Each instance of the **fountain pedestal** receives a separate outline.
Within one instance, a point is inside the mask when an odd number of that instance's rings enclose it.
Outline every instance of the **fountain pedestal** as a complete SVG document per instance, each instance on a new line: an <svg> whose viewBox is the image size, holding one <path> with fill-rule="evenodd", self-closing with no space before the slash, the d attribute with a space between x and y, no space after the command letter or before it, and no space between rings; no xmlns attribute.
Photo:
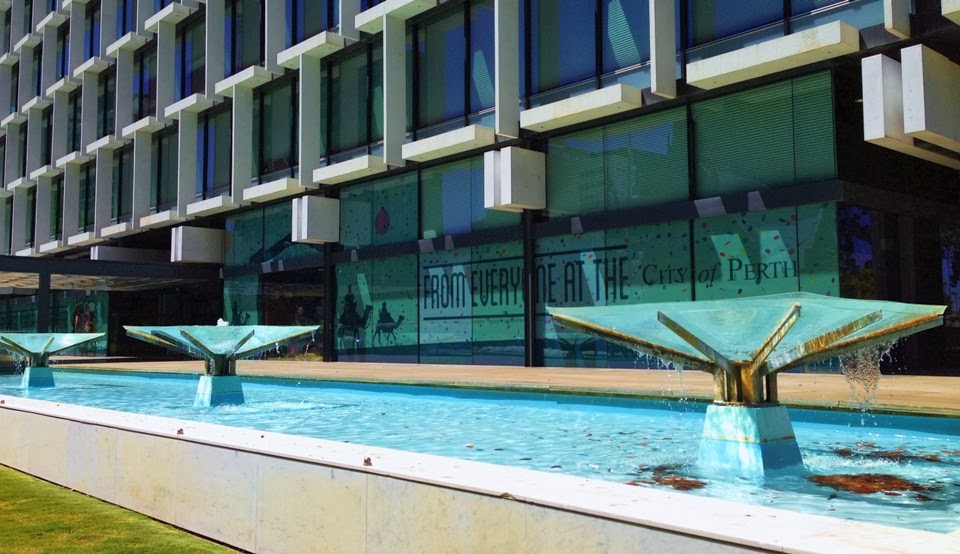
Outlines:
<svg viewBox="0 0 960 554"><path fill-rule="evenodd" d="M55 387L52 367L25 367L20 386L23 388L50 388Z"/></svg>
<svg viewBox="0 0 960 554"><path fill-rule="evenodd" d="M802 465L802 459L787 410L783 405L734 405L712 404L707 409L697 463L698 467L705 468L732 471L744 476L762 476L766 471Z"/></svg>
<svg viewBox="0 0 960 554"><path fill-rule="evenodd" d="M244 403L244 397L240 378L235 375L201 375L194 401L194 408L206 408L224 405L240 405Z"/></svg>

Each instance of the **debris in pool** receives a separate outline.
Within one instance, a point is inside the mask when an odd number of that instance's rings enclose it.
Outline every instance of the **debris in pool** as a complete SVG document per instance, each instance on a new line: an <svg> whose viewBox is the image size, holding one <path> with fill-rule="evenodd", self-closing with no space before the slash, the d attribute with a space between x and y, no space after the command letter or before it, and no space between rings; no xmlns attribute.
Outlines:
<svg viewBox="0 0 960 554"><path fill-rule="evenodd" d="M184 434L184 430L181 428L177 430L177 435L182 435Z"/></svg>
<svg viewBox="0 0 960 554"><path fill-rule="evenodd" d="M837 474L833 475L813 475L806 478L817 486L827 486L837 490L852 492L859 494L871 494L879 492L894 492L898 491L925 492L937 491L941 487L924 485L910 481L894 475L884 474Z"/></svg>
<svg viewBox="0 0 960 554"><path fill-rule="evenodd" d="M466 447L466 448L470 449L474 448L474 445L470 443L469 443L465 445Z"/></svg>
<svg viewBox="0 0 960 554"><path fill-rule="evenodd" d="M677 490L684 491L703 489L706 486L704 482L694 479L673 475L654 475L654 480L658 485L669 486Z"/></svg>
<svg viewBox="0 0 960 554"><path fill-rule="evenodd" d="M363 465L366 466L373 466L372 461L370 457L365 457L363 461Z"/></svg>
<svg viewBox="0 0 960 554"><path fill-rule="evenodd" d="M914 498L918 501L923 502L927 502L934 501L934 499L926 495L922 494L916 494Z"/></svg>
<svg viewBox="0 0 960 554"><path fill-rule="evenodd" d="M521 461L529 461L533 459L528 457L524 457L519 459Z"/></svg>

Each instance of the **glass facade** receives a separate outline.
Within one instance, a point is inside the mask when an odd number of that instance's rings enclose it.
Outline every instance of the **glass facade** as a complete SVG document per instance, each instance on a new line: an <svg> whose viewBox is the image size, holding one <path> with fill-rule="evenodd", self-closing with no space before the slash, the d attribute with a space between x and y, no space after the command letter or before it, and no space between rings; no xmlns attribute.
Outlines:
<svg viewBox="0 0 960 554"><path fill-rule="evenodd" d="M331 59L325 63L323 86L329 93L329 101L325 107L326 116L321 121L321 153L330 156L361 147L367 150L369 145L383 139L382 44L369 44L353 49L343 56Z"/></svg>
<svg viewBox="0 0 960 554"><path fill-rule="evenodd" d="M204 112L199 116L197 136L197 201L230 193L231 181L231 163L232 155L231 150L232 112L229 105Z"/></svg>
<svg viewBox="0 0 960 554"><path fill-rule="evenodd" d="M116 0L116 13L115 38L119 39L129 33L136 31L137 16L136 9L137 0Z"/></svg>
<svg viewBox="0 0 960 554"><path fill-rule="evenodd" d="M286 47L292 46L324 31L333 30L339 25L339 8L337 0L285 0L286 18Z"/></svg>
<svg viewBox="0 0 960 554"><path fill-rule="evenodd" d="M152 139L151 158L151 170L150 207L151 213L157 213L171 208L177 204L177 177L178 165L177 150L178 146L177 139L177 130L175 127L154 134Z"/></svg>
<svg viewBox="0 0 960 554"><path fill-rule="evenodd" d="M100 51L101 13L99 0L95 0L87 4L84 25L84 60L100 55Z"/></svg>
<svg viewBox="0 0 960 554"><path fill-rule="evenodd" d="M52 178L50 186L49 225L49 240L61 240L63 237L63 204L64 200L63 189L63 175L61 174Z"/></svg>
<svg viewBox="0 0 960 554"><path fill-rule="evenodd" d="M267 182L275 179L294 176L297 165L297 142L298 132L297 125L298 81L294 79L286 79L267 85L255 91L253 101L253 131L255 156L252 160L253 176L261 182Z"/></svg>
<svg viewBox="0 0 960 554"><path fill-rule="evenodd" d="M175 56L175 88L177 100L185 98L193 94L203 92L205 84L205 33L204 16L205 12L201 12L177 26Z"/></svg>
<svg viewBox="0 0 960 554"><path fill-rule="evenodd" d="M70 25L67 21L57 29L56 48L55 80L59 80L69 75L69 47Z"/></svg>
<svg viewBox="0 0 960 554"><path fill-rule="evenodd" d="M95 162L89 162L80 167L79 184L79 197L78 201L79 207L78 232L90 232L94 230L94 215L95 193L96 167Z"/></svg>
<svg viewBox="0 0 960 554"><path fill-rule="evenodd" d="M138 50L134 55L133 88L133 102L134 120L156 115L156 44L150 43Z"/></svg>
<svg viewBox="0 0 960 554"><path fill-rule="evenodd" d="M226 0L225 5L225 48L224 52L225 66L225 76L230 76L250 66L260 64L264 60L262 25L264 14L264 0Z"/></svg>
<svg viewBox="0 0 960 554"><path fill-rule="evenodd" d="M82 147L81 142L81 122L82 124L81 112L82 100L81 96L82 90L79 88L71 92L68 97L67 110L67 126L66 149L67 152L79 151Z"/></svg>
<svg viewBox="0 0 960 554"><path fill-rule="evenodd" d="M415 109L417 129L457 119L492 108L494 104L493 68L494 58L494 17L492 0L474 0L450 7L414 25L412 29L413 50L415 57L411 63L416 69L417 93Z"/></svg>
<svg viewBox="0 0 960 554"><path fill-rule="evenodd" d="M133 145L114 150L113 157L113 165L111 205L111 223L129 222L132 213L133 193Z"/></svg>
<svg viewBox="0 0 960 554"><path fill-rule="evenodd" d="M37 189L35 185L26 190L26 216L23 222L25 241L25 247L33 247L36 243L36 223L37 201Z"/></svg>
<svg viewBox="0 0 960 554"><path fill-rule="evenodd" d="M99 76L98 80L97 103L97 131L96 136L100 138L105 136L114 134L115 130L116 88L116 68L112 67L103 71Z"/></svg>
<svg viewBox="0 0 960 554"><path fill-rule="evenodd" d="M52 130L53 110L52 106L44 109L41 113L41 130L40 153L40 161L41 165L51 165L52 161L52 143L53 135Z"/></svg>

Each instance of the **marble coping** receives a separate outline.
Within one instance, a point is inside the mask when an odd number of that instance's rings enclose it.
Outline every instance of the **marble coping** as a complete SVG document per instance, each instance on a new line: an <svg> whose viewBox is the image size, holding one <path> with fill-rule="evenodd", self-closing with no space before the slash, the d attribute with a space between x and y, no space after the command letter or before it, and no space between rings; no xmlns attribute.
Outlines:
<svg viewBox="0 0 960 554"><path fill-rule="evenodd" d="M498 514L520 514L520 528L533 516L520 510L544 508L554 516L586 518L611 533L655 533L658 548L670 548L670 541L706 541L722 549L758 549L791 552L886 552L960 552L960 537L826 517L642 487L444 457L269 432L70 405L17 397L0 396L0 424L7 437L0 446L0 462L57 482L68 479L69 465L90 454L68 449L82 443L75 434L93 432L101 443L106 432L124 433L109 455L121 456L120 441L129 441L131 433L138 445L159 441L154 453L202 449L207 453L180 454L195 462L201 462L200 455L229 459L231 467L192 463L191 468L217 467L236 476L255 475L262 464L244 470L242 463L275 464L284 461L298 462L298 468L318 466L341 482L359 478L374 479L366 490L366 514L377 510L376 502L390 503L390 498L369 498L372 489L387 496L402 494L409 505L441 519L460 502L474 501L479 497L495 500ZM203 533L204 525L218 525L207 520L188 526L191 513L180 499L174 524ZM190 468L180 465L175 478L186 482L218 478L217 472L191 476ZM97 459L94 465L99 473L119 460ZM368 536L353 539L371 541L371 522L357 531ZM122 479L119 475L106 477L113 488ZM393 514L388 518L391 523L404 514ZM418 540L408 532L400 539ZM440 505L422 506L434 498ZM242 547L255 545L225 540ZM228 512L219 512L223 519L230 519ZM218 540L229 538L212 531ZM252 488L260 485L246 483L243 487ZM202 519L202 510L192 516ZM70 460L55 459L67 454ZM147 487L159 484L139 483Z"/></svg>

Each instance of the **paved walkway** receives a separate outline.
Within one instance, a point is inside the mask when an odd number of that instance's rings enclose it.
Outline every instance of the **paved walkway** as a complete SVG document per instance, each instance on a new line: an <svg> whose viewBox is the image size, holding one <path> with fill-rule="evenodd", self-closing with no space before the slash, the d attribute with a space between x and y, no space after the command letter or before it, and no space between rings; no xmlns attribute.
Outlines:
<svg viewBox="0 0 960 554"><path fill-rule="evenodd" d="M616 394L711 398L712 394L712 377L704 372L640 369L532 368L509 366L475 366L332 362L326 363L289 360L242 360L237 363L237 372L240 376L417 384L438 384L460 386L525 389ZM960 377L883 375L873 409L896 411L911 411L960 417ZM788 405L856 408L850 388L842 375L787 373L778 378L780 401ZM201 374L204 365L197 361L169 362L108 361L94 363L76 359L61 360L57 366L103 370L117 370Z"/></svg>

